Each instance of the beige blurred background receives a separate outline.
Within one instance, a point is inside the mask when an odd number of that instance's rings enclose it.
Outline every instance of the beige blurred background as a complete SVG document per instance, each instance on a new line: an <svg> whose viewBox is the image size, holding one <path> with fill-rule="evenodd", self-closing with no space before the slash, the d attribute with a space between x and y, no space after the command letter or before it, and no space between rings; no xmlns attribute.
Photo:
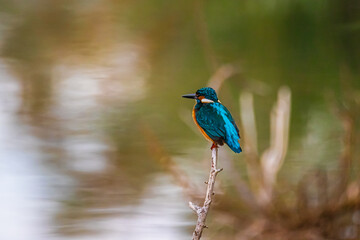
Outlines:
<svg viewBox="0 0 360 240"><path fill-rule="evenodd" d="M200 203L204 193L210 158L210 144L199 135L191 119L192 101L182 99L181 95L194 92L209 83L217 87L219 97L232 113L241 131L244 153L234 155L226 146L220 149L220 165L225 170L218 175L216 200L212 207L203 239L360 239L359 179L360 148L360 3L352 0L206 1L202 0L186 1L36 0L0 1L0 240L66 240L116 239L133 240L171 239L176 240L189 239L197 218L186 204L191 200Z"/></svg>

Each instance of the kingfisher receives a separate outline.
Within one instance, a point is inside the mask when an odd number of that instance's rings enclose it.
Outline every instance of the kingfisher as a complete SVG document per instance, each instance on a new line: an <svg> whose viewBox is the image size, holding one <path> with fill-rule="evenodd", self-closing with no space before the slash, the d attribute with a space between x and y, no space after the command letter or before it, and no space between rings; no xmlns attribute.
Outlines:
<svg viewBox="0 0 360 240"><path fill-rule="evenodd" d="M196 102L192 111L192 116L195 123L199 128L204 137L212 143L211 149L216 148L220 145L221 146L225 143L236 153L242 152L239 141L240 137L238 128L230 113L226 107L219 101L215 90L209 87L205 87L197 90L195 94L188 94L181 96L185 98L195 99Z"/></svg>

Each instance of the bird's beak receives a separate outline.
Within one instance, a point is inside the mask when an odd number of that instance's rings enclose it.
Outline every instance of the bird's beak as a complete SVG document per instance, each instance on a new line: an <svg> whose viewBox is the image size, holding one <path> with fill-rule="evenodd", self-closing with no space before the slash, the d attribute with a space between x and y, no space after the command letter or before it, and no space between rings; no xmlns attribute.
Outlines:
<svg viewBox="0 0 360 240"><path fill-rule="evenodd" d="M196 94L187 94L182 96L183 98L187 98L196 99L196 97L197 99Z"/></svg>

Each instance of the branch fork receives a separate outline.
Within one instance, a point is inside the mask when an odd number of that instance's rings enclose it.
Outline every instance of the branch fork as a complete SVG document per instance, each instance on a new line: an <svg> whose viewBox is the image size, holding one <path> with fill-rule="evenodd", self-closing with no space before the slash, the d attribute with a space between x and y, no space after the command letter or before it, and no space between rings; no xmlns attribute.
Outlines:
<svg viewBox="0 0 360 240"><path fill-rule="evenodd" d="M223 170L223 168L218 169L217 167L217 163L218 147L213 147L215 148L211 148L212 152L212 159L211 168L209 176L209 180L205 183L207 183L207 188L204 202L203 206L200 206L192 202L189 202L189 207L197 214L198 220L197 218L197 223L195 229L193 233L193 240L198 240L201 238L202 232L204 228L208 228L205 224L206 218L209 211L213 196L215 195L214 192L215 181L217 174Z"/></svg>

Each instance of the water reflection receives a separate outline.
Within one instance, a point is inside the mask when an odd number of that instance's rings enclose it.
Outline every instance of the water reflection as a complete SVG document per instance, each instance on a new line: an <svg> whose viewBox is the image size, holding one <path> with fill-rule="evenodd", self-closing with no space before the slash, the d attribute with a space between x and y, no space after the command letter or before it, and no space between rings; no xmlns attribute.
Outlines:
<svg viewBox="0 0 360 240"><path fill-rule="evenodd" d="M159 1L51 1L39 1L0 2L1 33L0 90L0 177L1 239L132 239L188 239L194 223L193 216L186 203L189 199L188 193L173 175L174 166L187 173L197 189L191 197L198 198L204 189L203 182L208 170L208 144L192 132L185 121L191 120L190 111L192 103L184 103L180 96L204 86L212 74L208 65L231 67L233 74L221 85L220 97L239 123L238 96L245 91L253 93L260 153L269 146L269 115L279 86L288 85L292 92L292 106L289 149L285 163L278 176L279 201L274 204L275 220L283 221L284 208L295 205L297 194L302 193L309 202L298 203L291 215L297 216L319 205L316 188L305 188L308 182L332 186L337 185L338 169L350 169L347 180L357 182L359 165L355 160L351 166L339 166L339 159L358 159L359 130L358 121L351 123L351 119L359 119L359 52L357 24L358 13L348 7L346 1L336 4L315 4L311 1L291 3L282 0L270 5L264 2L193 3L189 2L168 3ZM240 181L247 186L249 177L243 155L230 155L222 148L220 155L224 165L229 166L220 177L218 205L214 205L214 218L209 219L211 237L215 239L242 238L241 231L249 226L263 226L264 220L258 218L240 199L235 189ZM357 228L349 223L358 215L347 214L332 226L339 227L340 237L351 239ZM356 193L357 185L349 184L346 194ZM348 118L353 135L346 137ZM345 151L347 140L352 147Z"/></svg>
<svg viewBox="0 0 360 240"><path fill-rule="evenodd" d="M172 180L163 175L152 176L152 181L147 183L151 186L139 196L139 201L134 202L127 205L123 205L111 207L90 207L85 210L92 218L87 221L75 223L70 225L59 225L56 229L60 232L64 232L75 231L81 229L89 234L90 233L98 232L94 234L90 234L86 239L96 239L100 238L115 239L188 239L187 234L183 230L192 225L192 221L189 221L186 217L189 213L185 202L179 202L178 199L182 197L180 188L175 185L167 183ZM131 198L134 192L120 193L125 198ZM81 239L81 236L73 236L74 239Z"/></svg>
<svg viewBox="0 0 360 240"><path fill-rule="evenodd" d="M52 188L57 182L65 182L64 178L57 178L57 174L48 170L42 163L40 159L42 155L36 151L36 147L40 142L30 134L28 127L20 124L16 116L16 112L20 103L18 98L19 88L15 81L11 81L11 78L2 67L1 71L0 128L0 140L2 144L0 152L0 165L1 175L0 187L1 223L0 234L2 239L26 239L30 236L41 237L51 229L52 216L58 208L58 204L52 199L55 194ZM20 232L18 226L22 226Z"/></svg>

